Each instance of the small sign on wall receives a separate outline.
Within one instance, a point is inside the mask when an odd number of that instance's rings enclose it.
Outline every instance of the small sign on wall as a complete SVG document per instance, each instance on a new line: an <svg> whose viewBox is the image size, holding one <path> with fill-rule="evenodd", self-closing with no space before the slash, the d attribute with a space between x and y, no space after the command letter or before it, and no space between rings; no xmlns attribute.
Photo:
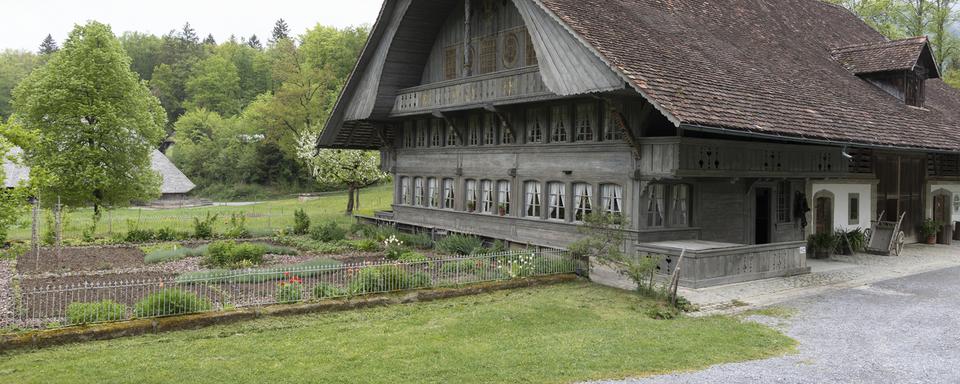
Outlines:
<svg viewBox="0 0 960 384"><path fill-rule="evenodd" d="M807 252L807 247L804 246L799 248L799 253L802 254L806 254Z"/></svg>

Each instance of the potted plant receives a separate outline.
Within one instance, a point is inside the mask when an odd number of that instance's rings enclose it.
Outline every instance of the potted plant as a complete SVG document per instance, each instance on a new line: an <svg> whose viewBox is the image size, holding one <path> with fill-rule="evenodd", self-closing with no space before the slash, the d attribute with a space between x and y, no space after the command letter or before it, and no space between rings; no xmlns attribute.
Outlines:
<svg viewBox="0 0 960 384"><path fill-rule="evenodd" d="M863 251L866 247L866 236L862 228L857 228L853 230L838 230L835 236L835 240L837 244L836 250L838 254L851 255Z"/></svg>
<svg viewBox="0 0 960 384"><path fill-rule="evenodd" d="M828 233L820 233L812 235L809 237L808 241L810 249L812 249L815 259L826 259L831 257L837 245L837 238L834 233Z"/></svg>
<svg viewBox="0 0 960 384"><path fill-rule="evenodd" d="M467 208L468 212L475 212L476 208L476 202L474 201L469 201L467 204Z"/></svg>
<svg viewBox="0 0 960 384"><path fill-rule="evenodd" d="M930 245L936 245L937 236L942 226L942 224L932 219L927 219L922 225L921 229L921 233L926 239L926 243Z"/></svg>
<svg viewBox="0 0 960 384"><path fill-rule="evenodd" d="M498 205L498 211L500 216L506 216L507 212L507 205L504 203L502 203Z"/></svg>

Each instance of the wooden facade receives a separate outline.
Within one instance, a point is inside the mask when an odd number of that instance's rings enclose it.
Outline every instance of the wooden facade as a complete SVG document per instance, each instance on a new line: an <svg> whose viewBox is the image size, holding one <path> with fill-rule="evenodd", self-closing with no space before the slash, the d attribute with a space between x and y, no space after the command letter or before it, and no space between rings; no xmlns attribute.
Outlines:
<svg viewBox="0 0 960 384"><path fill-rule="evenodd" d="M584 214L602 212L621 214L630 224L624 249L630 252L676 253L653 243L698 241L736 245L694 253L695 267L683 276L687 285L701 286L806 272L803 241L817 230L866 227L883 212L908 212L907 232L914 235L938 193L940 207L933 210L944 217L954 184L960 194L960 158L956 154L796 139L771 135L731 134L676 122L638 88L627 87L626 76L611 66L535 1L420 1L403 0L387 3L358 68L335 111L320 146L335 148L380 149L385 170L394 175L395 191L392 220L408 226L471 234L528 246L563 247L580 238L578 227ZM933 192L932 183L944 186Z"/></svg>

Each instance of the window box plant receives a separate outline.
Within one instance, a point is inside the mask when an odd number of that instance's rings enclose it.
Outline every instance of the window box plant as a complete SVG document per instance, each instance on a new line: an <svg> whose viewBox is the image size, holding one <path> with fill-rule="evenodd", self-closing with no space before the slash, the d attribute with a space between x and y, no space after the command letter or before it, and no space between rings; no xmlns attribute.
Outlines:
<svg viewBox="0 0 960 384"><path fill-rule="evenodd" d="M502 203L498 205L498 211L500 216L506 216L507 212L507 205Z"/></svg>
<svg viewBox="0 0 960 384"><path fill-rule="evenodd" d="M467 208L468 212L472 213L476 211L476 209L477 203L474 201L469 201L467 204Z"/></svg>
<svg viewBox="0 0 960 384"><path fill-rule="evenodd" d="M921 225L921 233L924 237L926 239L926 243L930 245L935 245L937 241L937 236L942 226L942 224L932 219L928 219Z"/></svg>

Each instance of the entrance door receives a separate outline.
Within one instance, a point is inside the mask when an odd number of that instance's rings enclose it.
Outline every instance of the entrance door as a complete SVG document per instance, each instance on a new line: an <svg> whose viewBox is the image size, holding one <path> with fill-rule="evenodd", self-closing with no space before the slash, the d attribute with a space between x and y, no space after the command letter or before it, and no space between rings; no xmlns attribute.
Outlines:
<svg viewBox="0 0 960 384"><path fill-rule="evenodd" d="M833 200L829 197L818 197L815 201L816 216L815 225L815 230L817 234L828 233L833 233Z"/></svg>
<svg viewBox="0 0 960 384"><path fill-rule="evenodd" d="M772 206L772 190L768 188L758 188L756 191L756 207L755 211L756 215L755 224L755 244L769 244L771 241L771 228Z"/></svg>
<svg viewBox="0 0 960 384"><path fill-rule="evenodd" d="M941 229L938 234L938 243L950 245L952 242L953 233L952 235L953 226L951 222L951 216L952 204L950 193L938 193L934 195L933 202L933 220L934 220L941 224Z"/></svg>

